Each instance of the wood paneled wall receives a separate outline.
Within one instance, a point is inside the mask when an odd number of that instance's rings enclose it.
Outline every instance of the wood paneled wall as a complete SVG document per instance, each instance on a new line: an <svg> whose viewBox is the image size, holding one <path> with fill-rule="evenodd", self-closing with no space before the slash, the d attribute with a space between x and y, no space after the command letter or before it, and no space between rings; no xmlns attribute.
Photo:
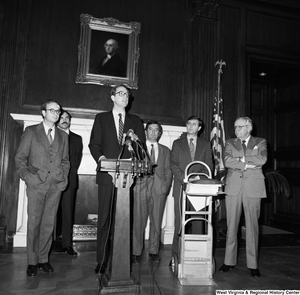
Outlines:
<svg viewBox="0 0 300 295"><path fill-rule="evenodd" d="M3 213L6 217L6 223L8 230L15 229L17 213L18 187L18 178L14 169L14 151L16 150L22 131L22 127L12 120L10 116L10 110L13 103L11 96L13 89L14 68L18 21L18 16L19 8L16 1L1 1L0 6L0 91L0 213Z"/></svg>
<svg viewBox="0 0 300 295"><path fill-rule="evenodd" d="M274 123L276 127L275 129L274 150L274 162L276 170L280 171L288 180L292 189L292 197L287 199L283 194L276 194L274 197L274 215L272 221L274 225L279 225L288 227L295 230L299 231L300 219L300 187L299 183L300 169L300 127L299 123L300 109L300 74L283 80L276 84L274 91Z"/></svg>
<svg viewBox="0 0 300 295"><path fill-rule="evenodd" d="M184 44L183 40L185 25L184 3L179 1L143 1L135 0L125 1L121 0L107 1L89 0L91 1L71 0L61 1L57 0L45 2L34 0L21 1L22 5L25 1L27 5L20 17L21 21L20 26L19 42L17 50L18 63L15 69L16 78L15 82L16 90L14 99L19 98L14 107L15 112L31 112L48 99L55 99L67 108L71 108L74 116L92 117L99 111L111 110L112 104L109 94L110 87L88 84L75 84L78 62L78 47L80 36L80 14L86 13L98 18L112 17L124 23L135 22L141 23L140 44L140 55L138 69L138 90L131 90L134 97L131 112L139 115L145 120L156 117L161 123L182 125L185 118L182 117L182 92L183 78Z"/></svg>

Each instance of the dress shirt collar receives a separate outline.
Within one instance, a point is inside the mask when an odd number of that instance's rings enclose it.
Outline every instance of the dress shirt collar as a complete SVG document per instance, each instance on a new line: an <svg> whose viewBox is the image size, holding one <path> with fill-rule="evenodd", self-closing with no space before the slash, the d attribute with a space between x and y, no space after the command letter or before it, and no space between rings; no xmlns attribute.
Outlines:
<svg viewBox="0 0 300 295"><path fill-rule="evenodd" d="M52 129L51 134L51 135L54 141L55 133L55 129L56 131L55 124L52 128L48 127L43 121L43 124L46 135L48 134L48 130L51 129Z"/></svg>
<svg viewBox="0 0 300 295"><path fill-rule="evenodd" d="M153 143L147 140L146 139L146 143L148 150L151 150L152 145L151 147L152 143L155 149L158 147L158 143L157 142Z"/></svg>
<svg viewBox="0 0 300 295"><path fill-rule="evenodd" d="M197 142L197 136L195 136L187 135L187 141L189 146L190 144L190 139L193 138L193 143L195 148L196 148Z"/></svg>
<svg viewBox="0 0 300 295"><path fill-rule="evenodd" d="M250 139L251 135L246 139L245 139L241 140L241 144L243 140L245 140L245 145L248 146L248 143Z"/></svg>
<svg viewBox="0 0 300 295"><path fill-rule="evenodd" d="M112 112L115 119L116 117L119 121L119 113L123 114L122 115L123 124L125 121L125 115L126 113L124 109L121 113L121 111L117 111L113 108Z"/></svg>

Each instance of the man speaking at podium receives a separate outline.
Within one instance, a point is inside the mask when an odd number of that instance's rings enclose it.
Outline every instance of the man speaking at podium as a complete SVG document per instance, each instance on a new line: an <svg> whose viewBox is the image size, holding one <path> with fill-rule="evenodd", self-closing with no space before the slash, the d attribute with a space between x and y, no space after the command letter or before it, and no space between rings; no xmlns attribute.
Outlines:
<svg viewBox="0 0 300 295"><path fill-rule="evenodd" d="M97 163L101 160L106 159L117 159L122 151L124 142L123 135L130 130L135 133L135 141L138 137L142 144L145 142L145 135L142 120L137 116L127 113L125 109L128 104L130 95L129 90L123 85L113 87L110 94L113 105L113 109L108 112L103 112L96 115L91 134L89 146L91 154ZM97 265L94 272L104 274L107 266L110 235L110 231L112 226L112 222L114 218L113 205L113 197L115 190L111 175L106 172L97 171L96 182L98 185L98 213L97 236ZM131 158L131 152L125 147L120 159L127 159Z"/></svg>

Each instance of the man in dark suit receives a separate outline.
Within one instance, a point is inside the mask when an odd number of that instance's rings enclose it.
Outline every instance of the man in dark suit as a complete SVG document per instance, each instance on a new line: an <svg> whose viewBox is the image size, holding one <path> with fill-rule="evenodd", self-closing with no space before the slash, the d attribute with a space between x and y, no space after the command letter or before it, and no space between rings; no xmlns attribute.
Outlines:
<svg viewBox="0 0 300 295"><path fill-rule="evenodd" d="M225 190L226 195L225 200L226 204L227 230L225 258L224 263L220 269L221 272L226 272L235 267L237 260L237 236L238 228L243 206L246 226L246 248L247 266L250 270L252 276L257 277L261 276L258 267L258 244L259 228L258 221L260 214L260 210L261 198L266 198L266 193L264 177L261 167L267 162L267 144L265 139L251 136L251 132L253 127L251 118L246 117L238 117L234 123L235 133L237 138L226 140L224 156L224 164L228 169Z"/></svg>
<svg viewBox="0 0 300 295"><path fill-rule="evenodd" d="M104 45L104 48L106 52L106 54L99 62L97 66L97 73L101 75L115 76L120 77L126 77L126 66L124 62L120 57L119 53L117 52L119 48L118 42L117 41L113 39L108 39Z"/></svg>
<svg viewBox="0 0 300 295"><path fill-rule="evenodd" d="M62 192L66 187L68 183L68 175L70 166L69 157L69 150L68 135L61 130L55 127L55 123L58 121L61 110L60 105L54 101L48 101L41 106L43 122L37 125L27 127L23 133L19 147L15 157L15 161L17 172L20 178L25 181L27 188L26 192L28 199L27 248L28 267L27 270L27 276L35 276L38 268L48 273L55 271L48 260L49 251L52 243L52 238L57 210Z"/></svg>
<svg viewBox="0 0 300 295"><path fill-rule="evenodd" d="M121 152L122 148L122 139L124 134L131 128L139 138L142 143L145 142L145 135L142 121L139 117L125 112L125 109L128 104L130 95L129 91L124 85L112 87L110 98L113 102L113 107L112 111L100 113L96 115L91 134L89 146L90 151L97 164L101 159L117 159ZM113 184L111 175L105 172L98 171L96 177L96 182L98 185L98 215L97 238L97 266L94 273L105 273L108 260L108 249L107 245L110 238L110 234L111 224L114 217L112 201L115 193L115 188ZM125 148L121 158L126 159L131 157L129 150Z"/></svg>
<svg viewBox="0 0 300 295"><path fill-rule="evenodd" d="M66 110L62 110L61 116L59 121L57 125L59 129L65 131L69 136L69 150L70 170L68 180L68 185L65 191L62 193L60 205L61 205L58 211L58 215L57 219L58 221L57 228L61 226L62 240L62 245L63 251L68 253L70 255L77 255L77 252L73 249L72 244L72 237L74 218L75 205L76 199L76 195L78 187L78 170L81 162L82 156L83 145L81 136L78 135L70 130L71 120L71 115ZM60 226L59 221L62 221Z"/></svg>
<svg viewBox="0 0 300 295"><path fill-rule="evenodd" d="M149 121L146 126L146 144L148 153L152 163L155 164L154 173L153 175L146 175L137 179L134 189L133 229L133 262L136 263L140 262L141 255L143 250L145 230L149 216L150 219L149 242L148 250L150 258L156 262L160 261L159 251L160 243L161 226L166 200L172 181L172 174L170 168L170 150L165 146L158 143L158 141L162 134L162 126L156 121Z"/></svg>
<svg viewBox="0 0 300 295"><path fill-rule="evenodd" d="M181 186L183 184L183 180L185 176L185 167L193 161L201 161L208 165L211 170L213 168L211 147L209 142L199 137L198 133L201 129L203 125L202 120L198 117L192 116L186 121L187 133L183 133L180 138L174 141L171 152L171 170L174 177L173 194L174 200L175 222L175 227L172 248L172 255L178 255L178 246L179 238L178 234L181 226ZM208 173L204 166L194 165L189 169L189 173Z"/></svg>

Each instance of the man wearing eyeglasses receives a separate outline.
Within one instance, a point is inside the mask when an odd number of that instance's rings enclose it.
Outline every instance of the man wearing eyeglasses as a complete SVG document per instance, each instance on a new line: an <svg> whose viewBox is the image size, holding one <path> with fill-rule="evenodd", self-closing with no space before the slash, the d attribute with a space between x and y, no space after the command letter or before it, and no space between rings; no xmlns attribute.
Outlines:
<svg viewBox="0 0 300 295"><path fill-rule="evenodd" d="M247 266L250 271L252 277L260 277L260 272L258 266L258 246L259 228L258 221L260 214L260 210L261 198L266 198L266 192L263 172L262 167L267 161L267 144L265 139L251 136L251 132L253 127L251 118L245 117L238 117L234 124L236 138L227 140L226 142L224 156L224 166L228 169L225 189L226 197L227 232L225 258L224 263L220 269L221 272L227 272L235 267L237 260L238 243L237 239L237 235L242 209L243 208L245 217L246 229L246 252Z"/></svg>
<svg viewBox="0 0 300 295"><path fill-rule="evenodd" d="M113 109L108 112L103 112L96 115L91 134L89 146L91 154L97 163L103 159L117 159L122 150L123 139L123 135L127 133L129 129L133 130L143 144L145 141L145 135L142 120L137 116L127 113L125 109L128 104L130 95L129 90L123 85L112 87L110 95L113 105ZM110 235L111 225L114 218L112 199L115 192L115 188L113 184L111 175L105 172L97 171L96 182L98 185L98 215L97 238L97 265L95 269L96 274L100 273L104 274L107 267ZM126 147L120 158L125 159L131 158L131 154Z"/></svg>
<svg viewBox="0 0 300 295"><path fill-rule="evenodd" d="M28 261L27 276L36 276L38 267L48 274L55 271L48 260L49 253L52 242L52 237L56 215L62 191L65 189L68 183L68 175L70 166L69 157L69 150L68 135L63 131L56 128L55 123L58 121L61 110L60 105L54 101L48 101L41 106L43 122L37 125L27 127L22 135L19 147L15 157L16 170L20 178L26 183L27 189L26 189L28 204L27 211L28 215L27 232L27 257Z"/></svg>

